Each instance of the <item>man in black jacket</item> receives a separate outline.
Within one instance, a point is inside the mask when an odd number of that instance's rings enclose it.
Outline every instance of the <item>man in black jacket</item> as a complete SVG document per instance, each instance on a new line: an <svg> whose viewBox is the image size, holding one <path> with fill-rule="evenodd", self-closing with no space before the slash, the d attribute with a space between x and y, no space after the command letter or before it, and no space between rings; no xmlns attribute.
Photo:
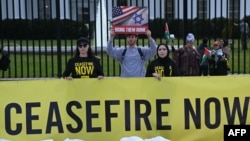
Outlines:
<svg viewBox="0 0 250 141"><path fill-rule="evenodd" d="M10 63L10 61L9 54L5 51L0 48L0 52L2 55L1 59L0 60L0 70L6 71L9 67Z"/></svg>
<svg viewBox="0 0 250 141"><path fill-rule="evenodd" d="M208 38L204 38L201 44L199 44L201 45L197 47L197 50L200 55L200 61L202 61L202 56L203 58L205 48L208 48L206 49L210 50L210 48L208 44ZM204 63L200 64L199 73L200 75L207 76L208 74L209 66L208 61L207 59Z"/></svg>

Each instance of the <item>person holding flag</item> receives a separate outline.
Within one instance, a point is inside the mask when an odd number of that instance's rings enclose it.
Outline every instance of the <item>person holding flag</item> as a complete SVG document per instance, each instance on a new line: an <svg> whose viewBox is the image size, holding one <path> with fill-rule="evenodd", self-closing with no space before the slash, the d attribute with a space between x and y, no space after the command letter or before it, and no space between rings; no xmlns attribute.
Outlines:
<svg viewBox="0 0 250 141"><path fill-rule="evenodd" d="M202 75L204 76L208 76L209 72L209 66L208 59L211 53L210 49L211 51L211 49L208 44L208 38L204 37L206 38L203 38L202 43L196 48L198 52L200 55L200 62L199 73L202 77Z"/></svg>
<svg viewBox="0 0 250 141"><path fill-rule="evenodd" d="M214 47L211 51L211 58L210 56L208 60L209 66L209 75L212 76L216 76L227 75L228 73L228 65L227 67L228 62L226 58L225 53L223 51L219 41L215 41L214 43Z"/></svg>
<svg viewBox="0 0 250 141"><path fill-rule="evenodd" d="M165 26L165 30L164 37L166 41L166 45L168 45L170 41L170 35L168 25L166 21Z"/></svg>
<svg viewBox="0 0 250 141"><path fill-rule="evenodd" d="M168 26L168 24L166 21L165 26L165 31L164 36L166 43L166 45L169 45L170 42L171 50L173 53L175 51L173 39L174 41L175 37L174 34L170 34Z"/></svg>

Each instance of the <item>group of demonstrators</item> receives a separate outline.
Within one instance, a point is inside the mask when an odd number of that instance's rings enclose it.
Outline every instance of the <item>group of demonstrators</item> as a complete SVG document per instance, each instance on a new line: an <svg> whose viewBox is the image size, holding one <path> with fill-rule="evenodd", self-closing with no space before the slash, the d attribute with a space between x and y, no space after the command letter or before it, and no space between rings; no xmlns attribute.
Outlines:
<svg viewBox="0 0 250 141"><path fill-rule="evenodd" d="M213 48L211 48L208 44L208 38L204 38L201 44L196 48L198 52L200 55L200 61L201 59L199 66L199 75L208 76L208 75L213 76L223 75L227 75L229 70L230 70L229 59L230 53L230 49L226 40L224 39L220 39L219 41L215 41L213 44Z"/></svg>
<svg viewBox="0 0 250 141"><path fill-rule="evenodd" d="M121 72L120 77L154 77L161 81L161 77L182 76L206 76L227 75L229 68L229 64L228 62L230 50L225 40L215 41L213 49L209 47L207 38L204 38L202 42L198 47L194 47L195 36L190 32L186 37L186 42L184 46L176 49L172 46L172 57L168 56L171 52L167 44L161 43L157 46L156 41L152 38L150 29L145 32L149 42L149 47L137 47L138 34L126 34L127 47L113 47L113 41L115 37L115 33L112 29L110 35L110 39L108 42L106 53L111 57L119 62L121 68ZM75 56L69 59L66 66L65 70L63 74L63 78L67 79L80 78L95 78L102 79L104 76L100 61L100 58L94 55L93 54L91 49L89 39L82 37L77 40L77 46ZM146 70L145 63L154 57L155 56L157 57L149 63Z"/></svg>

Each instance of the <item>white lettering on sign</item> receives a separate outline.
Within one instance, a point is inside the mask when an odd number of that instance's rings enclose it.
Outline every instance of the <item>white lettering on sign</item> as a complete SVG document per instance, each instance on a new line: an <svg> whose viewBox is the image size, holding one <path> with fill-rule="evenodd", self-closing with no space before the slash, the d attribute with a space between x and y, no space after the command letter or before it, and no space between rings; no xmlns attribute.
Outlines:
<svg viewBox="0 0 250 141"><path fill-rule="evenodd" d="M116 29L115 27L115 32L125 32L125 28L117 27Z"/></svg>
<svg viewBox="0 0 250 141"><path fill-rule="evenodd" d="M136 28L136 32L143 32L141 33L146 32L146 29L144 28Z"/></svg>
<svg viewBox="0 0 250 141"><path fill-rule="evenodd" d="M245 133L246 135L246 129L230 129L229 134L228 132L228 136L238 136L240 133L240 136L244 136Z"/></svg>
<svg viewBox="0 0 250 141"><path fill-rule="evenodd" d="M127 29L126 27L126 32L135 32L137 30L134 28L128 27Z"/></svg>

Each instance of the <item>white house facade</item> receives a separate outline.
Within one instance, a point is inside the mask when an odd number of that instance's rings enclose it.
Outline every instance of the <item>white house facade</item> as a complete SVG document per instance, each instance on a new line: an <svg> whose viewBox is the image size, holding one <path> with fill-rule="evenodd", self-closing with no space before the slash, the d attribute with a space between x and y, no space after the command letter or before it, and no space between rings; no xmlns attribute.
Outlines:
<svg viewBox="0 0 250 141"><path fill-rule="evenodd" d="M2 19L27 19L48 18L52 18L52 19L56 18L56 2L57 0L15 0L11 1L1 0L1 7ZM77 18L84 14L90 14L90 19L91 21L95 20L95 18L98 8L98 4L100 3L106 5L103 7L107 9L108 18L111 20L112 18L112 6L117 6L117 2L115 0L114 2L109 0L108 1L104 0L105 1L99 0L58 0L59 1L60 9L60 19L70 19L77 20ZM150 18L163 17L159 15L163 15L164 11L164 6L165 0L156 0L158 1L150 0L140 0L136 1L132 1L132 3L128 2L129 5L136 5L141 6L150 7Z"/></svg>
<svg viewBox="0 0 250 141"><path fill-rule="evenodd" d="M2 19L34 19L41 18L39 19L50 18L55 19L59 14L61 19L65 19L82 20L83 15L87 15L90 21L94 21L99 8L101 8L97 5L105 5L101 7L106 9L106 13L102 13L102 16L107 16L108 20L112 20L112 7L117 6L117 0L1 0L1 15ZM149 7L149 19L160 18L164 19L167 17L171 19L183 19L186 13L188 19L201 18L209 18L211 19L217 17L242 18L246 16L250 15L250 8L246 7L250 5L250 1L248 0L184 0L127 0L127 5L135 5L140 6ZM59 9L57 12L57 6L58 5ZM186 5L186 12L184 11L185 7Z"/></svg>

